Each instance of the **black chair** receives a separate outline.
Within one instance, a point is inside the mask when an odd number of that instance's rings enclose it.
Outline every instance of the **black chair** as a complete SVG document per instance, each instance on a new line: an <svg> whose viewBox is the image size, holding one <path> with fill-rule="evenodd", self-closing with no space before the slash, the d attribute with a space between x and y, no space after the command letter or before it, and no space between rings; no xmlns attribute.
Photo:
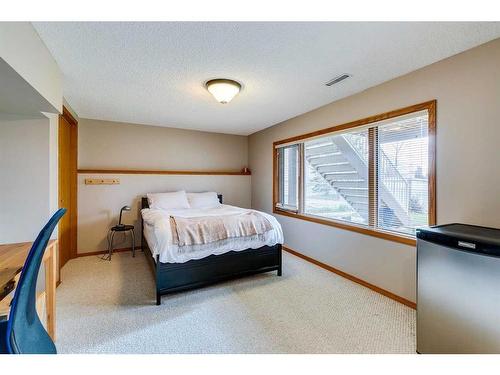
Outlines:
<svg viewBox="0 0 500 375"><path fill-rule="evenodd" d="M0 322L0 354L56 354L56 348L52 340L43 326L36 311L36 286L38 274L44 253L51 235L60 218L65 214L66 209L60 208L52 217L40 232L33 244L23 267L17 287L11 305L8 321L4 321Z"/></svg>

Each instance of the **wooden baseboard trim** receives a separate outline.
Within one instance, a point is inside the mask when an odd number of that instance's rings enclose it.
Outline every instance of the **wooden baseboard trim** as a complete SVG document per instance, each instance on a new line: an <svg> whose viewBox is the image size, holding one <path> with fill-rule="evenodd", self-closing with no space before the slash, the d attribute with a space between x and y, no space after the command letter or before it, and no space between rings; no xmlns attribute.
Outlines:
<svg viewBox="0 0 500 375"><path fill-rule="evenodd" d="M102 251L98 251L81 253L77 253L77 257L81 257L90 256L100 255L108 253L107 249ZM128 248L121 248L115 249L114 248L113 253L119 252L123 252L132 251L132 248L130 247L126 247ZM143 249L139 246L134 248L137 251Z"/></svg>
<svg viewBox="0 0 500 375"><path fill-rule="evenodd" d="M416 309L416 303L413 302L372 284L331 266L287 247L283 246L283 250L304 260L305 260L322 268L366 287L376 292L394 300L407 306L411 308Z"/></svg>

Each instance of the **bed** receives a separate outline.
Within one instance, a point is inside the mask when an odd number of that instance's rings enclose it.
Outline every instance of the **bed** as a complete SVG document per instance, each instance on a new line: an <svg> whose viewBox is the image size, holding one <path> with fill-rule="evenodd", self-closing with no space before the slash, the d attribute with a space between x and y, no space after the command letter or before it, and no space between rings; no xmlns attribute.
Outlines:
<svg viewBox="0 0 500 375"><path fill-rule="evenodd" d="M252 241L249 247L242 249L243 243L233 242L220 243L224 248L213 247L207 250L185 253L177 251L173 245L165 246L166 241L161 238L165 232L166 227L156 231L156 238L152 233L152 227L165 223L165 219L156 219L158 223L151 219L151 214L158 214L145 209L149 209L149 203L147 197L143 197L141 205L142 209L142 228L141 245L152 268L155 280L156 296L156 304L161 306L161 296L180 291L196 288L226 280L265 272L276 271L279 277L282 273L282 249L283 235L280 228L273 227L273 232L269 233L268 237L261 237L260 241ZM239 208L222 204L222 195L217 195L221 206L221 212L231 212ZM235 249L229 250L228 246L234 245ZM163 215L170 215L166 211ZM277 220L270 216L271 220ZM150 216L145 215L147 212Z"/></svg>

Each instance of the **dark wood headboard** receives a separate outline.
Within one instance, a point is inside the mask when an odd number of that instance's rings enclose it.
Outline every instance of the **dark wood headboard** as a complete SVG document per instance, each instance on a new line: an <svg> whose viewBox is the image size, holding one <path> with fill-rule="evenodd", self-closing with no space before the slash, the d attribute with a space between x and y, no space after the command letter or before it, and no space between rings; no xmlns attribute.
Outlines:
<svg viewBox="0 0 500 375"><path fill-rule="evenodd" d="M149 208L149 205L147 197L142 197L141 200L141 207L142 209L147 208ZM222 205L223 201L223 195L221 194L217 194L219 201Z"/></svg>

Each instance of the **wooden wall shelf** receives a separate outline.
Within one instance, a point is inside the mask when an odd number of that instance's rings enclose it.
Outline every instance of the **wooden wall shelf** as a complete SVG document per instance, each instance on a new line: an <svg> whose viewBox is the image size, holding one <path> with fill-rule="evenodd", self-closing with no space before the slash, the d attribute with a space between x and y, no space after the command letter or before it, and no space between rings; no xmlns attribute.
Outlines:
<svg viewBox="0 0 500 375"><path fill-rule="evenodd" d="M175 170L141 170L119 169L78 169L78 174L134 174L157 175L229 175L240 176L251 175L251 172L235 171L197 171Z"/></svg>

